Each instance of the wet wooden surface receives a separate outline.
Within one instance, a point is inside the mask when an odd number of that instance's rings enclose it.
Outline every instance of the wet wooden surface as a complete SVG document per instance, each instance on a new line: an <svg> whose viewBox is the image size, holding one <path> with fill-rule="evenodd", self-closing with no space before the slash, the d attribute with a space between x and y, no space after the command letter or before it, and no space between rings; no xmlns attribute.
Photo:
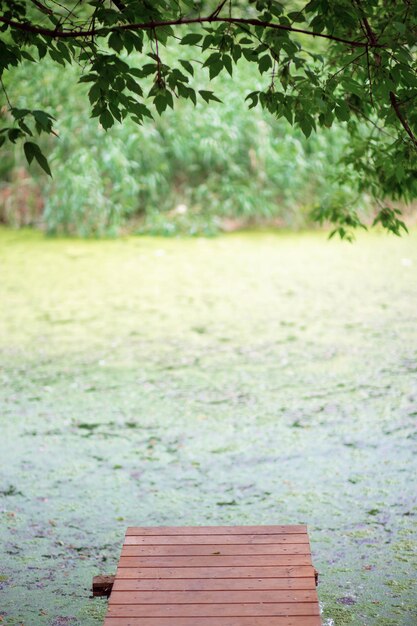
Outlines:
<svg viewBox="0 0 417 626"><path fill-rule="evenodd" d="M110 598L105 626L321 626L321 622L315 582L315 571L312 565L307 528L301 525L291 526L204 527L188 527L128 528Z"/></svg>

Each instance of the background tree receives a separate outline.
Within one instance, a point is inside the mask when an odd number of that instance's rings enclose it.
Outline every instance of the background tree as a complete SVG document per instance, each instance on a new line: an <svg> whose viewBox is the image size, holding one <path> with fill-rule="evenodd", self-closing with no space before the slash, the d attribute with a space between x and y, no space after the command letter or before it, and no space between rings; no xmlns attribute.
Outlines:
<svg viewBox="0 0 417 626"><path fill-rule="evenodd" d="M417 195L417 180L415 167L417 120L414 104L417 94L416 56L417 4L415 0L378 2L374 0L313 0L305 5L264 0L249 2L226 0L218 3L171 0L93 0L84 2L47 0L0 0L0 75L6 106L1 112L7 121L1 130L0 143L21 141L28 162L36 161L49 174L49 164L34 137L43 133L54 133L52 116L44 110L15 107L6 93L4 74L23 62L42 63L48 57L64 67L71 63L78 63L83 71L80 81L88 83L92 117L97 117L105 130L129 116L138 125L156 112L161 114L179 99L202 100L215 103L218 99L214 87L207 88L206 82L225 72L233 76L234 65L243 62L254 64L265 79L265 89L251 91L247 97L249 107L262 106L275 116L299 127L308 138L319 126L329 128L337 121L345 123L350 137L349 147L344 156L347 178L352 171L358 190L368 190L380 204L375 221L397 234L405 227L397 210L385 206L385 198L410 200ZM362 225L356 210L338 205L318 208L314 217L319 221L330 220L341 236L346 236L349 228ZM164 49L178 39L185 52L173 61L168 61Z"/></svg>

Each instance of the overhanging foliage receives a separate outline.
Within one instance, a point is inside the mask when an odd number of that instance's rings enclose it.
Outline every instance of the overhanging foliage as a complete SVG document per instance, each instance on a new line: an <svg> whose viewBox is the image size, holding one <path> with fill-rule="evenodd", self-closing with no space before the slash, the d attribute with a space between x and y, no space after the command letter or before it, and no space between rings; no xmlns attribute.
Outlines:
<svg viewBox="0 0 417 626"><path fill-rule="evenodd" d="M370 192L381 205L375 220L397 235L405 227L396 210L385 206L385 198L409 200L417 196L416 153L417 114L414 107L417 96L416 54L417 0L379 2L375 0L313 0L304 5L297 2L283 3L267 0L250 1L224 0L218 3L171 0L91 0L84 2L45 0L0 0L0 75L23 62L41 63L46 56L64 67L75 62L84 67L81 82L90 83L89 96L92 113L106 129L128 117L139 124L156 112L160 114L182 97L196 103L199 98L216 106L215 86L207 90L206 82L224 71L232 77L235 64L244 61L255 65L265 78L265 89L252 91L247 97L250 108L258 105L298 126L307 137L319 127L330 128L335 121L346 123L351 139L349 151L345 155L346 165L360 174L360 189ZM4 115L9 122L0 132L0 143L21 141L28 161L36 161L49 174L49 164L32 137L45 133L53 133L53 118L45 111L16 108L9 100L2 81L6 104ZM349 235L350 229L362 225L355 210L330 207L318 209L315 217L319 221L331 221L341 236ZM175 37L189 52L174 63L167 63L163 50Z"/></svg>

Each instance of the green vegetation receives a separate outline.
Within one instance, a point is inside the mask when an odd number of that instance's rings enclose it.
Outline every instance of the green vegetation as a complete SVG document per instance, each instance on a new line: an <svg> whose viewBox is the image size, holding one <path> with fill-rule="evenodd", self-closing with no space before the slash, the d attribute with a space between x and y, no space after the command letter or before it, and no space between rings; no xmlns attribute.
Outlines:
<svg viewBox="0 0 417 626"><path fill-rule="evenodd" d="M88 599L92 575L114 571L126 525L309 523L326 626L413 626L417 607L415 578L417 536L414 476L417 403L415 328L417 237L385 238L377 229L365 237L360 229L376 224L399 236L407 229L395 204L413 202L417 196L417 53L417 1L325 0L279 2L272 0L0 0L0 222L19 229L0 228L0 417L3 444L0 488L1 590L5 590L0 619L1 626L98 626L103 620L106 603ZM359 229L355 247L303 230L313 222L348 240ZM246 226L247 233L209 236ZM201 237L167 238L183 234Z"/></svg>
<svg viewBox="0 0 417 626"><path fill-rule="evenodd" d="M106 603L88 598L92 575L114 571L126 526L137 524L232 524L309 523L316 568L320 571L319 594L325 617L337 626L414 626L416 611L416 524L415 455L417 400L415 317L417 306L417 231L401 239L372 233L360 236L354 246L323 239L323 234L236 234L210 239L131 238L102 241L44 238L41 233L0 230L1 301L0 326L2 469L0 482L2 619L4 626L101 626Z"/></svg>
<svg viewBox="0 0 417 626"><path fill-rule="evenodd" d="M228 121L226 112L222 130L211 129L208 147L199 135L189 142L172 125L179 119L179 131L188 126L190 112L186 109L162 123L153 137L149 127L143 131L145 140L131 140L126 129L119 139L130 144L126 154L115 141L108 146L105 139L97 166L97 145L89 146L85 136L83 155L71 155L67 166L80 171L68 181L59 170L55 189L49 198L46 216L50 230L73 230L87 234L112 232L126 216L139 211L158 212L150 230L166 231L166 219L158 213L162 208L151 195L162 184L161 196L176 187L180 195L189 195L194 214L204 201L209 208L206 219L192 218L189 230L212 231L215 211L251 215L263 181L257 181L250 150L266 161L263 170L269 183L259 200L257 215L282 213L288 209L279 202L292 168L283 176L275 173L284 153L288 162L306 152L296 133L294 147L285 140L283 150L263 148L262 142L279 143L285 132L284 119L308 138L318 129L341 124L348 137L335 153L343 156L343 169L338 167L339 192L328 201L321 196L313 216L319 223L330 221L341 237L351 237L351 230L364 225L354 194L368 193L378 205L374 222L398 235L405 229L398 210L387 204L387 199L413 200L417 194L415 161L417 116L414 104L417 90L415 32L417 25L417 0L378 2L374 0L292 2L283 4L269 0L202 2L191 0L117 0L107 3L94 1L49 3L5 0L0 4L0 82L5 106L0 110L5 124L0 131L0 144L17 146L27 160L50 174L50 166L36 138L54 133L54 110L39 104L40 78L35 71L36 93L23 104L13 92L21 90L16 68L27 63L47 78L51 61L60 67L60 79L52 85L59 93L63 117L79 92L89 104L93 118L104 130L128 119L139 126L155 114L163 114L178 101L187 101L198 107L195 115L208 117L198 130L210 129L210 118L196 103L219 104L218 76L226 76L239 87L232 95L232 105L244 98L251 109L259 105L276 120L265 132L257 128L256 120L248 118L244 132L237 137L232 124L225 136L231 148L223 155L224 133ZM67 101L63 102L66 81L72 74L71 64L78 66L82 74L79 81L89 94L71 84ZM312 144L311 159L320 158L320 148ZM221 177L224 164L228 166L230 185ZM248 65L251 88L242 88ZM320 176L313 180L313 189L323 185ZM188 180L194 177L193 191L188 191ZM307 185L302 185L301 198L307 194ZM85 197L85 207L77 203L79 197ZM332 158L327 154L323 171ZM70 118L67 130L75 125ZM141 151L141 158L130 156ZM180 167L185 166L185 181ZM125 185L120 177L126 172Z"/></svg>
<svg viewBox="0 0 417 626"><path fill-rule="evenodd" d="M195 111L190 103L181 103L156 122L145 123L140 129L129 119L105 133L90 116L83 97L73 98L79 73L75 67L67 71L67 81L60 83L61 70L50 62L47 73L29 64L16 70L9 92L21 107L28 107L42 84L42 106L48 106L59 120L60 139L51 141L47 147L55 176L49 183L40 169L34 170L32 182L25 179L27 191L22 194L22 180L18 174L26 167L20 150L9 151L9 158L4 162L3 177L9 179L8 209L4 219L10 223L44 223L48 232L82 235L114 235L126 229L160 235L185 234L214 234L231 219L237 226L275 221L281 225L298 228L311 222L310 211L317 206L339 205L343 202L360 203L357 195L347 183L344 187L339 184L344 174L344 165L339 164L348 140L346 130L340 125L307 140L300 131L258 109L250 112L240 96L242 89L248 91L258 79L251 66L240 66L233 82L224 77L219 78L218 91L224 103L214 108L200 103ZM26 85L25 94L19 94L21 83ZM46 201L43 210L39 195Z"/></svg>

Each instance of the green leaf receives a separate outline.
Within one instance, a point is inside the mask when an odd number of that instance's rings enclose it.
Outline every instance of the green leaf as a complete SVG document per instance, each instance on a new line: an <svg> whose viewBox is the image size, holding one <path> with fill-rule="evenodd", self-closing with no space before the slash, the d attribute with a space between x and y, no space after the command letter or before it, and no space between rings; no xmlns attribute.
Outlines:
<svg viewBox="0 0 417 626"><path fill-rule="evenodd" d="M338 120L341 121L348 121L350 117L350 112L349 108L345 102L344 101L340 101L337 105L335 109L335 113Z"/></svg>
<svg viewBox="0 0 417 626"><path fill-rule="evenodd" d="M24 152L29 165L32 163L33 159L35 159L43 170L50 176L52 176L47 159L43 154L38 145L32 142L24 142Z"/></svg>
<svg viewBox="0 0 417 626"><path fill-rule="evenodd" d="M101 96L101 91L100 86L96 83L92 85L92 86L88 93L88 96L91 104L97 101Z"/></svg>
<svg viewBox="0 0 417 626"><path fill-rule="evenodd" d="M210 80L211 80L217 76L222 70L224 66L222 61L218 61L209 65L209 74Z"/></svg>
<svg viewBox="0 0 417 626"><path fill-rule="evenodd" d="M210 47L213 44L214 40L214 36L212 35L206 35L202 43L202 51L204 51Z"/></svg>
<svg viewBox="0 0 417 626"><path fill-rule="evenodd" d="M80 83L89 82L93 82L97 80L97 74L89 74L81 76L81 77L78 82Z"/></svg>
<svg viewBox="0 0 417 626"><path fill-rule="evenodd" d="M194 70L192 65L189 61L180 59L180 62L181 64L187 72L189 72L193 77L194 73Z"/></svg>
<svg viewBox="0 0 417 626"><path fill-rule="evenodd" d="M123 40L124 46L130 54L134 49L142 53L143 45L143 35L140 31L138 32L133 32L126 29L123 34Z"/></svg>
<svg viewBox="0 0 417 626"><path fill-rule="evenodd" d="M229 55L225 54L224 54L222 58L223 64L231 77L233 74L233 68L232 59Z"/></svg>
<svg viewBox="0 0 417 626"><path fill-rule="evenodd" d="M114 119L112 115L108 109L105 109L100 113L99 118L100 122L104 129L106 130L113 126L114 122Z"/></svg>
<svg viewBox="0 0 417 626"><path fill-rule="evenodd" d="M300 10L301 11L297 11L288 13L288 17L291 22L294 22L301 23L305 21L305 18L302 11Z"/></svg>
<svg viewBox="0 0 417 626"><path fill-rule="evenodd" d="M53 118L50 115L43 111L39 110L33 110L32 114L40 128L44 131L46 132L50 132L52 128L52 122Z"/></svg>
<svg viewBox="0 0 417 626"><path fill-rule="evenodd" d="M33 134L31 130L24 121L23 119L22 119L18 121L18 124L20 128L21 128L23 132L30 136L33 136Z"/></svg>
<svg viewBox="0 0 417 626"><path fill-rule="evenodd" d="M308 117L301 117L298 122L301 129L304 135L308 138L311 134L313 128L310 121Z"/></svg>
<svg viewBox="0 0 417 626"><path fill-rule="evenodd" d="M259 58L258 64L259 70L261 74L269 70L272 66L272 62L271 58L269 54L267 54Z"/></svg>
<svg viewBox="0 0 417 626"><path fill-rule="evenodd" d="M200 34L193 33L189 33L183 37L181 41L181 45L194 45L200 42L203 36Z"/></svg>
<svg viewBox="0 0 417 626"><path fill-rule="evenodd" d="M137 115L138 115L139 118L146 117L153 119L153 117L150 111L146 106L141 103L135 102L135 103L131 105L130 110Z"/></svg>
<svg viewBox="0 0 417 626"><path fill-rule="evenodd" d="M15 128L10 128L7 133L9 141L10 141L13 143L15 143L17 139L23 135L21 129Z"/></svg>
<svg viewBox="0 0 417 626"><path fill-rule="evenodd" d="M62 41L58 41L57 46L57 48L61 54L64 59L71 65L72 59L71 53L68 46Z"/></svg>
<svg viewBox="0 0 417 626"><path fill-rule="evenodd" d="M196 97L195 90L184 85L180 83L177 85L178 93L181 97L188 99L188 98L191 99L195 106L197 101Z"/></svg>
<svg viewBox="0 0 417 626"><path fill-rule="evenodd" d="M255 91L253 92L252 92L246 96L245 101L250 100L251 100L251 102L249 106L250 109L254 107L258 104L259 92Z"/></svg>
<svg viewBox="0 0 417 626"><path fill-rule="evenodd" d="M128 76L126 78L126 85L128 89L134 93L142 97L143 91L141 87L138 82Z"/></svg>
<svg viewBox="0 0 417 626"><path fill-rule="evenodd" d="M217 52L210 54L210 55L206 60L203 65L203 67L207 67L213 64L217 63L222 60L222 55L218 52Z"/></svg>
<svg viewBox="0 0 417 626"><path fill-rule="evenodd" d="M21 53L23 58L32 62L36 62L36 61L33 56L29 54L26 50L22 50Z"/></svg>
<svg viewBox="0 0 417 626"><path fill-rule="evenodd" d="M113 49L117 52L119 52L123 49L124 45L123 40L119 32L115 31L113 31L108 40L109 47Z"/></svg>
<svg viewBox="0 0 417 626"><path fill-rule="evenodd" d="M64 66L65 68L65 62L62 56L62 55L59 51L54 49L55 48L50 47L48 50L50 57L56 62Z"/></svg>
<svg viewBox="0 0 417 626"><path fill-rule="evenodd" d="M221 101L217 96L216 97L212 91L203 90L199 90L199 93L202 98L208 103L211 101L221 102Z"/></svg>
<svg viewBox="0 0 417 626"><path fill-rule="evenodd" d="M400 22L394 22L393 25L397 32L401 34L401 35L405 34L406 30L406 27L404 23Z"/></svg>
<svg viewBox="0 0 417 626"><path fill-rule="evenodd" d="M11 111L11 113L15 120L18 120L24 117L30 113L30 110L28 109L24 109L12 108Z"/></svg>
<svg viewBox="0 0 417 626"><path fill-rule="evenodd" d="M157 110L160 115L165 111L168 106L173 107L173 100L171 92L167 90L159 93L155 96L154 100L154 104Z"/></svg>

